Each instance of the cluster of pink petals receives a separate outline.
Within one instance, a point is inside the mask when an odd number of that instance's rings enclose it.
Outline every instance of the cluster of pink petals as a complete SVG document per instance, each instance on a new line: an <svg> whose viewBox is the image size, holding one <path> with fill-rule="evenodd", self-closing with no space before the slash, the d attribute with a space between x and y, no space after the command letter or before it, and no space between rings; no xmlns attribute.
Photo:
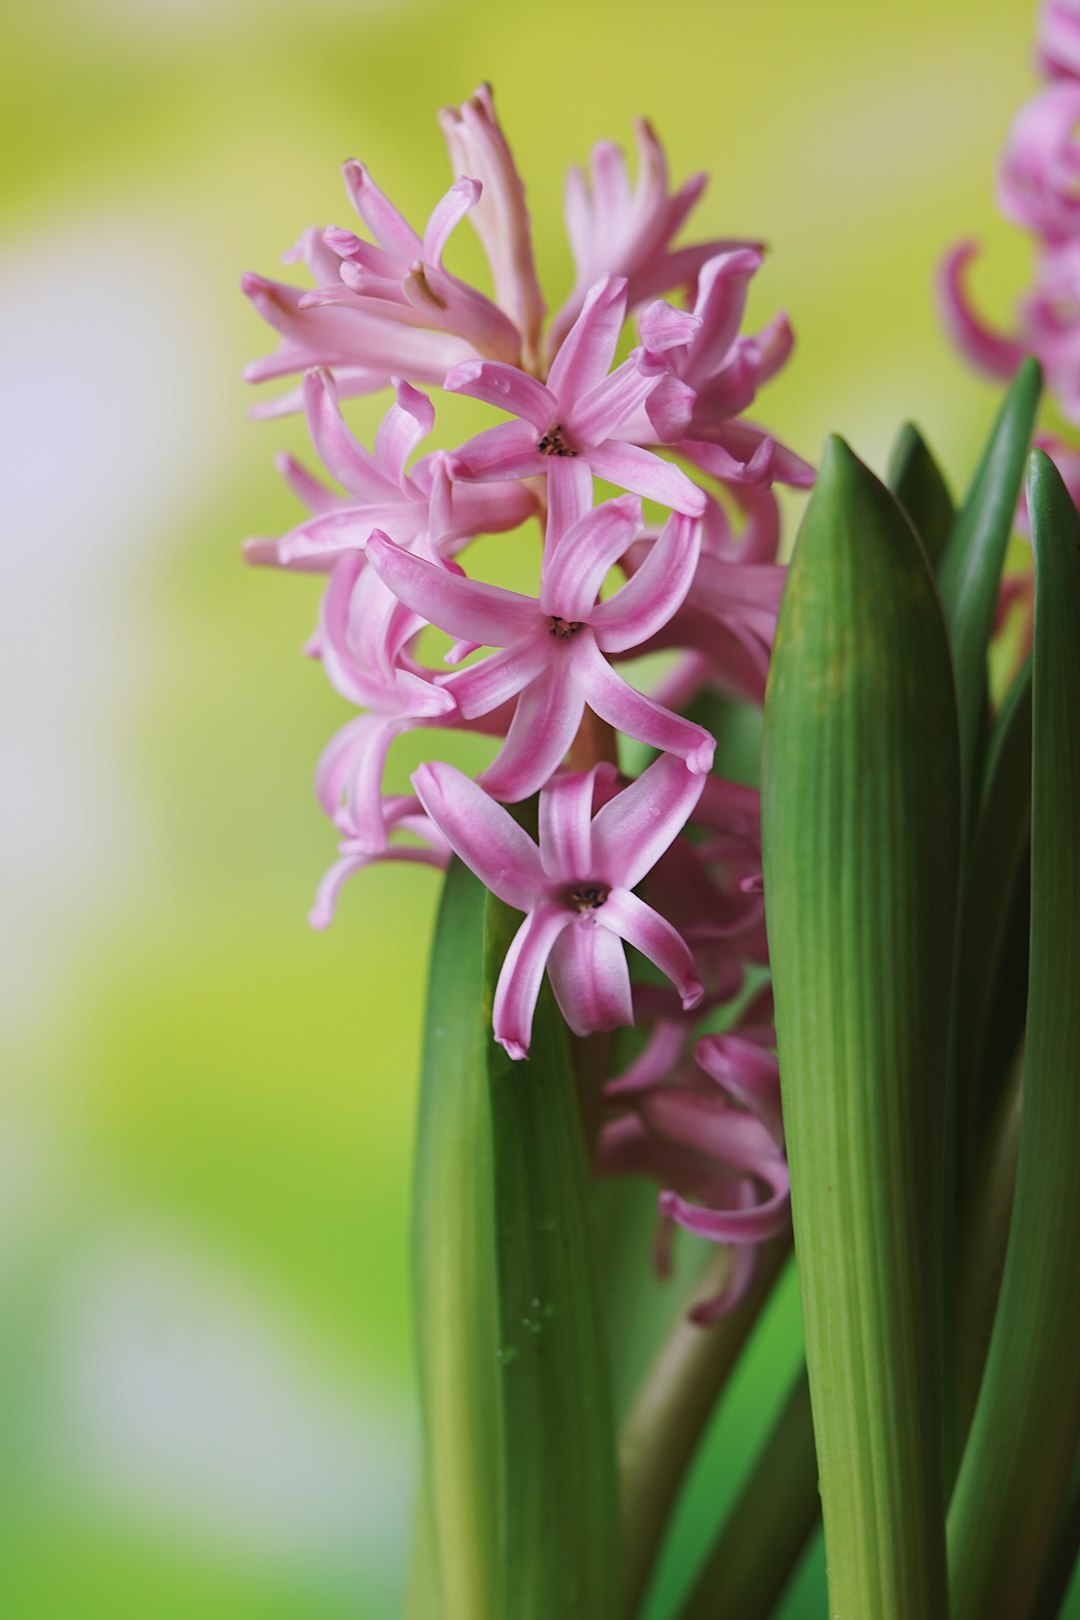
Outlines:
<svg viewBox="0 0 1080 1620"><path fill-rule="evenodd" d="M711 776L715 739L684 710L707 690L761 702L783 581L775 484L809 485L813 468L743 414L791 354L792 330L782 314L755 335L742 332L749 288L763 261L760 243L728 239L679 243L705 177L671 188L663 150L647 122L637 124L637 177L608 142L568 182L565 211L575 280L547 329L524 188L487 87L439 116L454 175L421 229L402 216L359 162L343 168L353 224L305 231L285 261L307 267L309 287L249 274L242 288L280 340L276 351L247 370L251 381L295 380L261 415L302 409L321 472L285 456L278 466L306 512L286 534L247 542L249 562L327 577L316 631L306 649L355 713L326 747L317 772L318 799L338 831L339 857L319 886L311 922L327 926L346 880L378 860L444 865L453 853L524 918L502 968L493 1009L494 1036L515 1060L527 1057L536 998L546 972L568 1026L579 1035L644 1024L645 1046L609 1092L613 1116L599 1143L598 1167L616 1173L632 1165L662 1182L662 1220L741 1248L727 1308L745 1284L755 1246L785 1224L787 1189L768 1016L699 1041L701 1016L721 1013L742 989L748 963L766 965L757 794ZM465 729L494 740L493 758L475 780L436 757L414 772L411 793L387 793L383 775L397 737ZM487 584L472 568L471 542L535 523L541 543L534 595ZM433 448L439 389L498 412L488 426L452 448ZM459 279L446 263L455 233L467 220L491 269L487 292ZM369 449L346 424L341 401L389 388L393 398ZM623 737L657 755L633 780L597 761ZM661 683L646 692L626 660L664 653ZM539 843L530 839L507 806L538 795ZM431 663L432 629L450 639L442 666ZM621 493L597 501L597 478Z"/></svg>
<svg viewBox="0 0 1080 1620"><path fill-rule="evenodd" d="M1018 305L1012 331L998 331L980 315L969 293L968 273L979 247L969 240L955 245L943 263L938 287L943 318L956 343L974 364L993 377L1010 378L1025 354L1034 354L1042 365L1048 385L1067 421L1080 425L1080 137L1080 9L1073 0L1045 0L1039 22L1039 61L1048 81L1023 107L1014 121L999 172L998 201L1004 215L1033 235L1035 250L1034 285Z"/></svg>

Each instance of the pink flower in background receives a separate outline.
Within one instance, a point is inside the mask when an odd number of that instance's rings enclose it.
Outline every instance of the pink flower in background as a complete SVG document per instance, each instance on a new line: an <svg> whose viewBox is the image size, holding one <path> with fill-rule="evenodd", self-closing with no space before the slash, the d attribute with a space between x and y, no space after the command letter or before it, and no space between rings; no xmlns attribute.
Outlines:
<svg viewBox="0 0 1080 1620"><path fill-rule="evenodd" d="M787 1229L790 1218L790 1180L784 1153L777 1061L767 1047L772 1031L765 1032L764 1042L750 1032L708 1036L697 1043L693 1062L683 1064L655 1082L629 1090L624 1082L608 1089L613 1100L629 1100L632 1108L604 1126L597 1146L596 1166L600 1175L644 1175L662 1183L658 1204L660 1218L715 1242L736 1246L736 1257L730 1283L719 1296L696 1307L693 1318L705 1323L733 1309L753 1282L757 1245ZM658 1251L662 1267L667 1262L666 1240Z"/></svg>
<svg viewBox="0 0 1080 1620"><path fill-rule="evenodd" d="M597 770L555 777L541 793L539 847L483 789L448 764L425 764L413 775L414 786L426 812L456 853L502 901L527 914L507 954L496 990L493 1033L513 1059L528 1054L534 1008L545 966L566 1023L580 1035L633 1022L629 975L622 942L633 945L673 981L686 1008L699 1004L703 993L686 943L663 917L631 892L685 825L704 785L679 760L664 756L593 814Z"/></svg>

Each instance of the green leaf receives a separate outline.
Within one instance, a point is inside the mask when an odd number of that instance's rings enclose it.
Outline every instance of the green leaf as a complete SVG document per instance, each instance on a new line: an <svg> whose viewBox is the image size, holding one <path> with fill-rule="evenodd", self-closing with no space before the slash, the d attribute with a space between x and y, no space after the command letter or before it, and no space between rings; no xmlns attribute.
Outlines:
<svg viewBox="0 0 1080 1620"><path fill-rule="evenodd" d="M940 1393L940 1222L947 1036L958 880L960 797L955 701L946 629L922 547L892 496L839 439L828 443L796 546L780 611L766 702L762 800L765 891L796 1243L829 1572L830 1615L841 1620L944 1620L946 1599Z"/></svg>
<svg viewBox="0 0 1080 1620"><path fill-rule="evenodd" d="M990 1071L985 1063L992 999L1000 981L1012 900L1026 858L1031 794L1031 674L1029 661L1017 676L993 728L987 749L980 803L964 871L954 1014L954 1051L963 1189L970 1181L983 1134L997 1103L997 1086L984 1083Z"/></svg>
<svg viewBox="0 0 1080 1620"><path fill-rule="evenodd" d="M955 505L938 464L918 429L908 422L900 431L890 456L887 484L906 514L920 539L932 568L937 569L955 521Z"/></svg>
<svg viewBox="0 0 1080 1620"><path fill-rule="evenodd" d="M976 777L978 746L986 698L988 651L1007 546L1012 530L1042 382L1039 364L1030 358L1023 362L1002 406L971 487L951 531L938 570L938 582L953 653L960 727L962 776L966 803L971 805Z"/></svg>
<svg viewBox="0 0 1080 1620"><path fill-rule="evenodd" d="M448 873L433 952L424 1060L415 1197L414 1277L426 1479L442 1620L514 1615L515 1620L607 1620L619 1610L619 1539L615 1450L603 1336L593 1275L586 1207L588 1182L573 1074L563 1025L546 987L538 1004L530 1061L514 1064L491 1038L494 983L518 919L455 861Z"/></svg>
<svg viewBox="0 0 1080 1620"><path fill-rule="evenodd" d="M1035 559L1035 621L1032 666L1032 816L1030 976L1019 1163L1005 1268L984 1378L948 1521L955 1620L1005 1620L1028 1612L1046 1556L1080 1434L1080 1203L1075 1186L1080 1143L1080 755L1076 721L1080 708L1080 520L1058 473L1045 454L1032 456L1028 487Z"/></svg>

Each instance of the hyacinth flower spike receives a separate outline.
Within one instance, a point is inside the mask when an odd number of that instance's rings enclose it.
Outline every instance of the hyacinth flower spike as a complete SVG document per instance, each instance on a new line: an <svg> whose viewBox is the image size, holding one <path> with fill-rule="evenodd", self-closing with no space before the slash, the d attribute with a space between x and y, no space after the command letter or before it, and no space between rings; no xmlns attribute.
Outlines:
<svg viewBox="0 0 1080 1620"><path fill-rule="evenodd" d="M503 808L470 779L446 763L425 764L414 774L413 785L429 817L455 852L494 894L526 916L508 951L496 989L493 1014L494 1036L513 1059L527 1057L535 1006L545 966L565 1021L578 1035L611 1029L633 1022L630 982L622 941L633 945L673 981L686 1008L700 1004L703 993L689 948L669 922L632 892L690 817L704 785L678 758L663 755L632 783L592 813L598 773L606 768L557 776L540 795L539 848Z"/></svg>
<svg viewBox="0 0 1080 1620"><path fill-rule="evenodd" d="M586 706L615 728L654 747L681 756L694 774L704 775L711 767L715 741L703 728L663 708L628 685L611 666L606 655L623 652L645 641L675 612L690 586L698 556L698 525L673 514L637 574L604 603L596 600L603 580L640 530L641 506L634 497L621 497L594 508L553 543L550 527L539 600L454 575L397 546L377 530L368 542L367 557L391 590L407 607L468 645L503 649L459 672L437 679L452 694L465 720L474 719L517 695L517 708L502 750L480 779L491 794L513 803L536 792L560 765L576 733Z"/></svg>
<svg viewBox="0 0 1080 1620"><path fill-rule="evenodd" d="M444 386L512 413L518 419L488 429L462 445L453 458L456 475L479 480L508 480L546 474L549 505L560 528L570 526L592 503L592 474L686 516L699 516L704 510L706 496L682 471L637 443L636 418L660 377L642 370L633 356L611 371L627 308L627 282L622 276L604 275L591 287L581 312L553 362L545 384L514 367L492 362L466 362L449 372Z"/></svg>
<svg viewBox="0 0 1080 1620"><path fill-rule="evenodd" d="M287 460L283 469L291 485L315 514L278 540L252 539L244 545L246 561L301 571L328 571L343 553L363 548L374 527L391 530L400 544L409 544L434 530L441 550L449 549L474 535L514 529L536 510L535 498L524 485L501 490L468 483L440 487L440 477L448 477L450 463L441 451L420 459L410 472L408 462L434 425L434 409L427 394L395 378L395 400L377 430L373 453L360 444L343 420L336 381L329 371L319 367L306 373L301 391L309 432L322 463L347 493L338 495Z"/></svg>

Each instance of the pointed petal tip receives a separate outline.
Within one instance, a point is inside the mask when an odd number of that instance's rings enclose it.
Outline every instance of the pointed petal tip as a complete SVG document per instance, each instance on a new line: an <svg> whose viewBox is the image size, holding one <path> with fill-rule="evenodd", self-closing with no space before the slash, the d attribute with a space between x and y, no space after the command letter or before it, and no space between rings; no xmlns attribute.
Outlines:
<svg viewBox="0 0 1080 1620"><path fill-rule="evenodd" d="M690 1011L700 1005L704 998L704 987L699 981L691 979L684 982L680 989L681 1003L684 1011Z"/></svg>
<svg viewBox="0 0 1080 1620"><path fill-rule="evenodd" d="M495 1037L498 1044L503 1047L510 1058L515 1061L523 1061L528 1059L528 1048L509 1037L497 1035Z"/></svg>

